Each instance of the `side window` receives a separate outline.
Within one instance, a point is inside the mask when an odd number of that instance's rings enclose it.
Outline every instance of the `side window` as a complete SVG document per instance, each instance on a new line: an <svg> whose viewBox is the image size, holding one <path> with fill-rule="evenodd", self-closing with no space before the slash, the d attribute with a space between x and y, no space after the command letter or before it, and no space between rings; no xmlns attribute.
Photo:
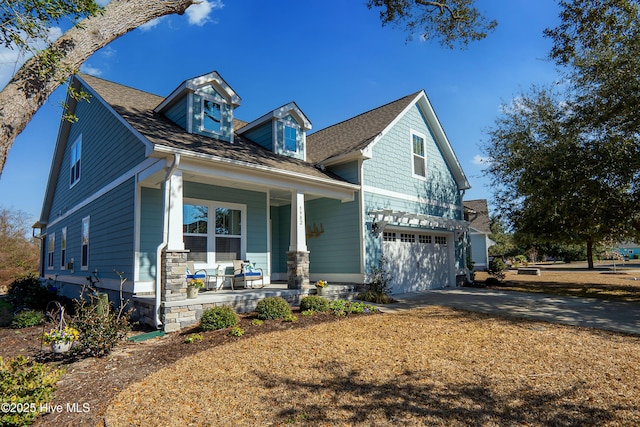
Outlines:
<svg viewBox="0 0 640 427"><path fill-rule="evenodd" d="M425 140L424 136L419 134L413 131L411 134L412 143L413 171L413 175L422 178L426 178L426 170L425 147Z"/></svg>
<svg viewBox="0 0 640 427"><path fill-rule="evenodd" d="M89 244L89 223L90 217L86 217L82 219L81 240L81 270L88 270Z"/></svg>
<svg viewBox="0 0 640 427"><path fill-rule="evenodd" d="M65 226L62 230L61 237L61 269L66 269L66 259L67 237L67 229Z"/></svg>
<svg viewBox="0 0 640 427"><path fill-rule="evenodd" d="M203 99L202 112L202 122L203 130L215 133L221 133L221 122L222 118L221 111L221 105L218 103L207 99Z"/></svg>
<svg viewBox="0 0 640 427"><path fill-rule="evenodd" d="M81 164L82 142L82 138L83 137L79 136L72 146L70 156L70 187L74 186L79 180L81 175Z"/></svg>
<svg viewBox="0 0 640 427"><path fill-rule="evenodd" d="M54 267L54 263L55 241L55 233L53 233L48 236L47 243L47 251L48 255L47 259L48 259L47 263L48 269L53 269Z"/></svg>

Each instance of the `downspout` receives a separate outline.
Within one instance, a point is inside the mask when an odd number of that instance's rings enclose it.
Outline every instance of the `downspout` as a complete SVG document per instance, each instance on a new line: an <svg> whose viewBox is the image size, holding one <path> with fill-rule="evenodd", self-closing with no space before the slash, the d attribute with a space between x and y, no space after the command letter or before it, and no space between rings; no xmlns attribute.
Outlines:
<svg viewBox="0 0 640 427"><path fill-rule="evenodd" d="M163 228L162 241L158 246L156 252L156 266L155 301L154 311L155 315L155 322L156 328L159 328L162 323L160 315L162 280L161 272L162 256L162 251L167 248L168 242L169 213L170 203L170 194L171 192L170 179L179 165L180 161L180 154L175 153L173 162L170 167L165 177L164 186L163 209Z"/></svg>
<svg viewBox="0 0 640 427"><path fill-rule="evenodd" d="M465 279L467 283L471 282L470 272L468 268L467 261L467 248L469 235L469 231L468 227L464 230L463 247L463 260L462 260L464 268L465 274ZM461 218L464 222L464 203L463 201L466 190L461 188L460 193L460 202Z"/></svg>

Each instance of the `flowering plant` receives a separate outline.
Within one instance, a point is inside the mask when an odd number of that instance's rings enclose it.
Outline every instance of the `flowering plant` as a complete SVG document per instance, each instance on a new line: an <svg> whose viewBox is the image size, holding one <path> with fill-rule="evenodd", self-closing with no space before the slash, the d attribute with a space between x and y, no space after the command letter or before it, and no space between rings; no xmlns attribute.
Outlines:
<svg viewBox="0 0 640 427"><path fill-rule="evenodd" d="M315 287L319 288L323 288L327 286L327 282L323 280L320 280L315 283Z"/></svg>
<svg viewBox="0 0 640 427"><path fill-rule="evenodd" d="M189 280L188 285L188 286L192 286L196 288L202 288L204 287L204 283L203 280L198 278L199 279L193 279Z"/></svg>
<svg viewBox="0 0 640 427"><path fill-rule="evenodd" d="M70 343L79 340L80 334L78 330L71 327L66 326L62 329L52 329L48 332L44 333L43 338L45 343L50 344L50 343L63 342Z"/></svg>

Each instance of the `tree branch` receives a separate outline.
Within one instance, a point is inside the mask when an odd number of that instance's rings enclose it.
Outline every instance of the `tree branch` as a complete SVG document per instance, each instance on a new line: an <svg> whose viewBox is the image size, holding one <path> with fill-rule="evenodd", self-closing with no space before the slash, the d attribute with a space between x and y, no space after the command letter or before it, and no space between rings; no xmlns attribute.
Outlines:
<svg viewBox="0 0 640 427"><path fill-rule="evenodd" d="M66 32L47 49L28 60L18 71L0 93L0 177L5 163L8 152L15 139L27 125L37 110L43 105L47 98L79 68L85 60L98 50L117 38L147 22L159 17L172 14L183 14L188 7L198 2L194 0L112 0L99 15L82 20L79 24Z"/></svg>

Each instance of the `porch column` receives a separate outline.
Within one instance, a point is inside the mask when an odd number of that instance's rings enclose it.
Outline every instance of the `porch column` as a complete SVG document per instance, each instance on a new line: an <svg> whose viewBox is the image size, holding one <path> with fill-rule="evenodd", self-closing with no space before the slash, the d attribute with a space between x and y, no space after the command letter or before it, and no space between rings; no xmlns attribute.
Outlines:
<svg viewBox="0 0 640 427"><path fill-rule="evenodd" d="M175 171L170 177L167 183L170 189L169 194L169 198L168 215L169 219L168 224L168 242L167 250L172 251L179 251L185 249L183 238L183 186L182 171Z"/></svg>
<svg viewBox="0 0 640 427"><path fill-rule="evenodd" d="M297 190L292 191L291 210L291 224L290 243L287 262L288 274L288 289L303 289L309 287L309 253L307 249L306 240L305 206L304 201L304 193Z"/></svg>

